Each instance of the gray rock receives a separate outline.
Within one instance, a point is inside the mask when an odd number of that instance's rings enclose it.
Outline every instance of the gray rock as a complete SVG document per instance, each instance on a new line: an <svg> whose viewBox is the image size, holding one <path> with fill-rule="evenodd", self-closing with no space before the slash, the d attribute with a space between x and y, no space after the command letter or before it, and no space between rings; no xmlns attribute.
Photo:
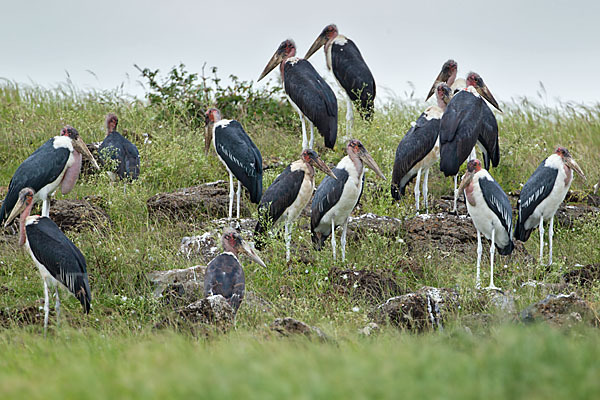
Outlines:
<svg viewBox="0 0 600 400"><path fill-rule="evenodd" d="M578 323L583 322L594 326L598 326L598 320L594 312L585 300L581 298L574 293L568 294L548 295L545 299L528 307L521 312L521 320L524 322L532 322L545 321L552 325L560 327L570 327Z"/></svg>
<svg viewBox="0 0 600 400"><path fill-rule="evenodd" d="M317 338L320 340L325 341L329 340L328 336L317 327L310 326L303 322L289 317L275 319L271 325L271 329L280 334L287 337L295 335L303 335L312 338Z"/></svg>
<svg viewBox="0 0 600 400"><path fill-rule="evenodd" d="M517 312L515 301L513 296L500 290L486 290L489 301L492 306L503 313L509 315L515 315Z"/></svg>
<svg viewBox="0 0 600 400"><path fill-rule="evenodd" d="M177 285L181 285L185 292L186 287L184 286L190 282L197 285L203 285L205 272L207 267L203 265L199 265L182 269L176 269L160 271L154 271L147 274L147 278L151 283L155 285L155 289L153 293L155 297L161 297L165 289L170 286ZM192 288L192 286L188 286L188 288Z"/></svg>
<svg viewBox="0 0 600 400"><path fill-rule="evenodd" d="M230 329L234 325L235 315L234 310L223 296L219 295L214 295L199 300L184 307L178 310L179 317L189 325L212 325L225 331Z"/></svg>
<svg viewBox="0 0 600 400"><path fill-rule="evenodd" d="M402 228L402 220L387 216L381 216L371 213L367 213L354 217L350 217L348 225L348 237L355 241L355 236L364 236L370 233L375 233L380 236L391 238L395 238L400 235Z"/></svg>

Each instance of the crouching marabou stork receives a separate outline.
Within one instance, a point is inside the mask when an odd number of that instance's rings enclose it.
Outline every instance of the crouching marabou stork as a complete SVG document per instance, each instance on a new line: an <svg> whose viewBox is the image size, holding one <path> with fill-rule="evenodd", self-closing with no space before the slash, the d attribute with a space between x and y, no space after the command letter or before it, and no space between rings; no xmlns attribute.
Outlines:
<svg viewBox="0 0 600 400"><path fill-rule="evenodd" d="M439 158L439 136L440 120L451 98L451 88L443 82L437 85L436 94L438 106L431 106L426 109L399 143L396 152L392 176L391 193L394 199L399 200L405 192L406 185L416 176L414 191L417 212L419 211L420 183L421 173L424 173L423 186L423 197L426 210L428 209L428 179L429 169Z"/></svg>
<svg viewBox="0 0 600 400"><path fill-rule="evenodd" d="M341 160L333 171L336 179L326 176L316 190L311 207L311 226L312 240L318 250L322 248L324 242L330 234L334 261L336 256L335 227L343 226L341 241L342 262L345 260L345 251L347 227L350 214L358 203L364 186L364 164L371 168L381 178L385 180L385 177L377 164L359 140L354 139L349 141L346 148L348 155Z"/></svg>
<svg viewBox="0 0 600 400"><path fill-rule="evenodd" d="M478 245L477 250L477 262L476 287L480 288L481 284L480 275L480 267L482 252L481 234L491 241L490 252L490 284L488 289L499 289L494 286L493 276L495 246L501 255L510 255L515 247L512 238L512 209L508 197L499 185L486 170L482 168L479 159L470 160L467 166L467 171L462 180L459 189L460 191L464 190L468 212L477 230Z"/></svg>
<svg viewBox="0 0 600 400"><path fill-rule="evenodd" d="M0 224L6 219L17 202L21 190L26 187L32 188L35 193L35 200L43 202L42 211L42 216L49 217L49 203L48 196L52 195L60 184L63 195L69 193L74 186L80 173L82 156L90 160L96 169L100 169L97 163L93 157L76 129L67 125L62 129L61 134L50 139L29 156L16 170L10 182L7 194L0 210Z"/></svg>
<svg viewBox="0 0 600 400"><path fill-rule="evenodd" d="M212 260L208 265L204 282L204 296L221 295L229 302L235 313L238 310L244 297L245 287L245 275L237 255L241 252L245 252L253 261L266 268L265 264L252 248L247 244L236 230L232 228L226 228L223 233L222 240L223 252Z"/></svg>
<svg viewBox="0 0 600 400"><path fill-rule="evenodd" d="M116 175L121 179L137 179L140 172L140 163L139 152L136 146L118 132L116 130L118 123L118 118L114 113L109 113L106 118L107 135L99 148L99 152L101 161L105 162L113 159L116 163Z"/></svg>
<svg viewBox="0 0 600 400"><path fill-rule="evenodd" d="M460 167L467 158L472 159L476 157L474 146L477 144L483 154L485 169L490 169L490 162L493 167L498 165L500 158L497 122L492 112L485 102L484 98L500 111L498 104L480 76L476 73L470 72L467 78L467 87L454 95L441 119L440 128L440 169L447 176L454 176L454 211L456 211L456 201L458 196L457 183L457 176Z"/></svg>
<svg viewBox="0 0 600 400"><path fill-rule="evenodd" d="M240 208L241 184L250 192L250 199L252 203L258 204L262 196L262 182L263 170L261 153L238 121L221 119L220 111L214 107L206 112L205 151L207 155L212 141L218 157L225 166L229 174L230 181L229 208L228 216L231 220L234 195L234 187L233 176L237 178L238 182L237 195L237 216L239 220Z"/></svg>
<svg viewBox="0 0 600 400"><path fill-rule="evenodd" d="M553 221L555 213L568 192L573 179L573 170L585 180L585 175L577 163L566 148L558 147L555 152L541 163L522 188L519 200L519 214L516 229L516 239L526 242L534 228L539 226L540 236L540 263L542 263L544 243L543 239L544 229L543 224L545 220L549 220L549 230L548 234L549 248L549 265L552 264Z"/></svg>
<svg viewBox="0 0 600 400"><path fill-rule="evenodd" d="M315 166L333 179L337 179L330 169L321 159L315 151L307 149L302 152L301 159L290 164L274 181L265 192L258 207L259 217L255 229L255 235L259 240L259 236L265 234L268 228L284 220L285 226L286 260L290 261L291 228L293 223L299 216L310 200L314 190ZM257 239L257 249L262 244Z"/></svg>
<svg viewBox="0 0 600 400"><path fill-rule="evenodd" d="M295 42L289 39L282 42L259 77L258 82L262 79L280 63L281 77L285 92L290 103L298 113L302 124L303 144L303 149L314 148L314 127L315 125L324 138L325 146L333 149L337 136L337 125L338 117L337 100L334 93L328 84L317 72L309 61L295 56L296 52ZM310 140L308 143L304 116L309 121L311 133Z"/></svg>
<svg viewBox="0 0 600 400"><path fill-rule="evenodd" d="M89 313L91 302L91 293L89 285L85 259L80 251L64 234L50 218L41 216L29 216L34 203L35 190L27 187L20 191L17 202L8 218L7 223L11 222L16 216L20 214L19 226L20 225L19 245L25 247L38 268L44 283L44 333L47 329L49 313L49 286L53 286L55 290L56 302L55 309L58 322L60 314L60 304L58 286L62 286L72 293L81 303L85 313Z"/></svg>
<svg viewBox="0 0 600 400"><path fill-rule="evenodd" d="M368 121L372 119L376 89L375 81L358 48L353 41L339 33L335 24L330 24L324 28L304 57L307 61L320 47L324 46L327 68L332 71L339 86L345 91L347 107L346 116L346 135L350 137L354 120L352 102L360 101L359 114Z"/></svg>

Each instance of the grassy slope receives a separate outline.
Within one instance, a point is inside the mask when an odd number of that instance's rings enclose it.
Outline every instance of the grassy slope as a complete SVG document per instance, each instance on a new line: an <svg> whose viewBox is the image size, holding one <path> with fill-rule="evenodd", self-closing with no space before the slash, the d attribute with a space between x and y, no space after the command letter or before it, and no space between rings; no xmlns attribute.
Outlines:
<svg viewBox="0 0 600 400"><path fill-rule="evenodd" d="M555 396L577 388L583 396L595 387L574 385L597 370L597 337L589 332L565 336L545 329L500 328L488 335L470 337L455 330L416 337L388 330L379 340L357 340L356 329L366 323L366 304L325 294L328 288L327 271L336 264L327 250L314 255L314 264L286 263L282 243L275 243L262 254L269 270L246 264L247 287L275 304L273 315L258 314L243 306L238 316L237 332L217 340L198 342L174 333L155 333L152 328L159 318L158 306L152 299L143 273L153 270L188 267L198 262L177 256L180 237L200 233L200 220L186 223L149 219L145 205L146 199L156 193L227 177L215 156L204 157L202 132L192 132L179 121L156 121L154 110L117 98L108 92L83 95L67 90L60 92L0 87L0 185L7 185L18 164L67 122L77 128L87 142L102 140L104 115L111 110L120 116L120 128L139 135L149 133L153 144L139 144L143 171L139 181L128 187L127 196L104 175L82 178L68 198L102 195L113 223L110 230L69 234L86 257L94 299L92 314L83 317L76 299L63 295L64 323L80 331L61 327L48 342L40 339L40 326L14 326L0 332L1 391L22 389L32 378L41 384L27 389L41 397L42 388L70 387L75 395L93 387L87 367L98 373L96 395L159 389L159 382L190 381L172 394L204 393L245 394L251 389L269 390L279 399L298 387L323 397L353 393L359 385L372 397L385 392L410 394L415 397L452 390L448 397L482 397L488 385L498 398L528 395L530 387L539 388L538 397L551 392ZM588 190L600 175L600 107L557 110L512 107L499 119L502 162L492 173L506 191L517 189L557 144L568 148L590 178L586 184L576 177L573 190ZM403 259L420 265L424 274L400 276L407 287L418 288L422 285L472 287L474 278L475 254L443 254L430 247L411 253L403 244L371 236L362 243L349 242L347 267L397 270ZM533 262L514 261L497 271L496 285L517 291L520 307L540 298L540 291L519 288L519 283L531 278L555 281L562 270L600 260L600 219L577 221L572 232L557 226L555 237L555 264L548 273ZM356 120L356 133L389 178L397 143L424 106L399 104L385 107L370 126ZM15 240L0 244L0 309L33 305L42 295L42 285L28 255L20 251ZM245 126L267 160L274 157L288 164L299 154L300 133L279 131L268 121L245 121ZM342 343L338 345L262 340L273 317L289 315L317 325ZM414 214L412 196L407 196L399 205L391 203L387 182L379 182L386 195L377 197L368 189L363 196L361 211L400 217ZM430 178L430 195L451 194L451 182L435 170ZM231 377L253 376L246 386L228 389L223 378L214 377L221 367ZM321 154L328 162L337 162L343 155L340 144L336 150ZM600 292L596 284L585 296L597 306ZM294 240L309 244L309 233L294 231ZM281 170L268 170L264 180L265 188ZM525 244L531 255L539 252L537 239ZM549 364L563 360L568 376ZM53 372L39 379L38 368ZM484 254L483 279L487 279L487 260ZM106 387L106 382L117 380L116 386ZM360 306L360 312L351 312L352 306ZM282 285L292 289L281 294ZM80 380L68 378L73 372ZM385 263L378 255L385 252Z"/></svg>

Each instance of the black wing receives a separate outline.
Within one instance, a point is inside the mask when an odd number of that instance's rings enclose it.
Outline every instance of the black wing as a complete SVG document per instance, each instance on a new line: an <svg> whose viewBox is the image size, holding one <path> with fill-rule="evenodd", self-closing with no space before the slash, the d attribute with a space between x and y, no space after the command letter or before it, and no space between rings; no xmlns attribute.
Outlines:
<svg viewBox="0 0 600 400"><path fill-rule="evenodd" d="M215 127L215 147L218 154L225 162L228 168L249 192L251 201L258 204L262 196L262 177L263 173L261 153L238 121L232 120L226 125L219 125Z"/></svg>
<svg viewBox="0 0 600 400"><path fill-rule="evenodd" d="M71 242L51 219L46 217L41 217L36 222L26 226L26 233L30 248L37 261L43 265L54 278L68 288L81 303L85 312L89 313L91 302L91 292L89 284L85 258L76 246Z"/></svg>
<svg viewBox="0 0 600 400"><path fill-rule="evenodd" d="M284 65L284 87L287 94L294 103L302 112L317 128L325 140L325 146L329 148L333 148L335 144L337 136L337 123L338 117L337 100L333 91L321 76L320 76L308 60L300 59L296 63L286 62Z"/></svg>
<svg viewBox="0 0 600 400"><path fill-rule="evenodd" d="M461 91L453 97L448 106L441 119L439 136L440 138L440 169L447 176L457 175L460 167L468 157L476 143L481 131L481 110L483 100L466 91Z"/></svg>
<svg viewBox="0 0 600 400"><path fill-rule="evenodd" d="M525 229L525 224L536 208L543 200L549 196L554 186L558 171L557 169L544 166L546 159L538 167L522 188L519 199L519 214L515 233L515 237L523 242L527 241L534 227L530 229Z"/></svg>
<svg viewBox="0 0 600 400"><path fill-rule="evenodd" d="M138 179L140 168L139 152L136 146L118 132L113 131L103 141L99 148L100 159L103 163L110 159L115 160L117 164L116 174L122 179L128 178L133 179Z"/></svg>
<svg viewBox="0 0 600 400"><path fill-rule="evenodd" d="M498 133L498 126L496 118L490 108L483 102L482 109L482 122L481 131L478 138L478 141L484 149L483 153L484 157L484 163L485 169L490 169L490 160L492 166L495 167L499 164L500 157Z"/></svg>
<svg viewBox="0 0 600 400"><path fill-rule="evenodd" d="M204 296L217 295L222 295L230 304L236 313L244 297L245 287L245 281L244 272L237 258L230 254L222 253L212 260L209 264L205 275L204 288Z"/></svg>
<svg viewBox="0 0 600 400"><path fill-rule="evenodd" d="M348 39L344 45L333 43L331 51L333 73L352 101L360 100L360 113L365 119L371 120L374 106L374 100L376 93L376 85L372 74L362 56L359 50L352 40Z"/></svg>
<svg viewBox="0 0 600 400"><path fill-rule="evenodd" d="M26 187L30 187L37 192L48 184L55 181L64 170L70 154L70 151L66 148L53 148L54 137L46 142L27 158L16 170L10 182L7 194L3 202L0 211L0 224L7 218L17 201L20 190Z"/></svg>
<svg viewBox="0 0 600 400"><path fill-rule="evenodd" d="M288 166L275 180L264 193L258 207L258 220L255 229L255 235L261 235L280 218L287 208L291 206L297 197L304 179L305 171L301 169L294 171L291 170L291 166ZM262 245L257 237L256 245L259 250Z"/></svg>
<svg viewBox="0 0 600 400"><path fill-rule="evenodd" d="M333 172L337 179L333 179L328 174L323 180L316 190L311 207L311 229L313 242L320 246L329 235L324 235L319 239L316 235L315 228L319 226L320 222L323 217L339 200L343 192L344 186L348 179L348 172L344 169L334 168Z"/></svg>
<svg viewBox="0 0 600 400"><path fill-rule="evenodd" d="M416 173L409 174L411 169L431 152L434 147L438 137L440 123L440 119L432 119L428 120L423 112L414 125L403 138L397 147L392 176L391 192L394 199L399 200L401 196L405 194L405 186L412 180Z"/></svg>
<svg viewBox="0 0 600 400"><path fill-rule="evenodd" d="M509 244L503 248L497 247L502 255L507 255L511 253L514 247L512 240L512 208L509 200L506 194L495 180L485 177L478 180L483 196L488 206L500 220L502 225L508 234L509 238Z"/></svg>

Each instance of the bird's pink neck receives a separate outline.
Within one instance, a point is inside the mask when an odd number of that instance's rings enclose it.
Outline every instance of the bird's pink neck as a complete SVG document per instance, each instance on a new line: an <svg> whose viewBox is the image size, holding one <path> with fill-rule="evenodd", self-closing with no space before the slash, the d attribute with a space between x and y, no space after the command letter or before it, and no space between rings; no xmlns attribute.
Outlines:
<svg viewBox="0 0 600 400"><path fill-rule="evenodd" d="M25 244L26 240L26 235L25 226L27 217L29 217L32 208L34 203L32 199L29 205L27 205L25 209L23 211L20 216L19 224L20 228L20 232L19 245L22 246Z"/></svg>

